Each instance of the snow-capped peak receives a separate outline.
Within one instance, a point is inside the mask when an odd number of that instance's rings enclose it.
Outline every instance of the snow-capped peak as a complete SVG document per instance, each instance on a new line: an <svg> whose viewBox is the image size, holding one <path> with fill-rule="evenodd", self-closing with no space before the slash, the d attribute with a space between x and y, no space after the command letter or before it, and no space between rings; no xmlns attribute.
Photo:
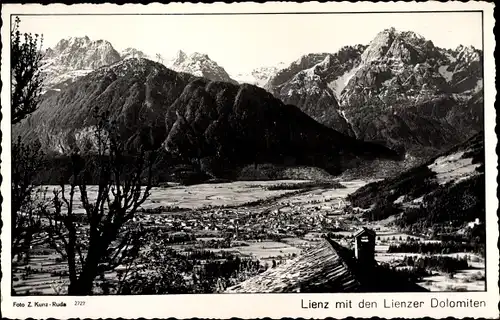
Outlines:
<svg viewBox="0 0 500 320"><path fill-rule="evenodd" d="M93 69L114 63L121 58L119 54L108 41L102 40L92 40L88 36L83 37L73 37L60 40L54 48L47 50L44 60L45 63L49 62L57 67L71 70L88 69Z"/></svg>
<svg viewBox="0 0 500 320"><path fill-rule="evenodd" d="M391 29L386 29L376 35L376 37L371 41L369 45L366 49L361 56L362 63L368 63L381 57L386 53L395 37L396 32L394 28L389 28Z"/></svg>
<svg viewBox="0 0 500 320"><path fill-rule="evenodd" d="M108 41L102 40L92 40L87 36L82 37L72 37L60 40L54 47L46 50L44 57L41 62L41 67L44 78L44 86L48 88L59 86L63 83L70 83L75 79L84 75L100 67L112 64L120 60L121 56Z"/></svg>
<svg viewBox="0 0 500 320"><path fill-rule="evenodd" d="M183 50L179 50L173 59L168 60L165 65L169 68L175 71L189 73L200 77L204 77L211 80L217 81L236 82L230 78L226 71L214 61L210 59L208 55L203 53L195 52L188 56Z"/></svg>
<svg viewBox="0 0 500 320"><path fill-rule="evenodd" d="M264 88L268 81L279 71L286 67L285 63L279 62L276 66L272 66L260 67L254 69L249 72L244 72L232 75L232 79L233 78L240 83L246 83L258 86Z"/></svg>
<svg viewBox="0 0 500 320"><path fill-rule="evenodd" d="M85 37L68 37L70 38L60 40L57 44L54 49L57 50L63 50L68 47L80 46L84 46L88 45L91 41L89 37L87 36L83 36Z"/></svg>
<svg viewBox="0 0 500 320"><path fill-rule="evenodd" d="M172 62L172 64L180 64L184 62L187 58L187 56L185 52L181 50L179 50L175 56L175 57Z"/></svg>

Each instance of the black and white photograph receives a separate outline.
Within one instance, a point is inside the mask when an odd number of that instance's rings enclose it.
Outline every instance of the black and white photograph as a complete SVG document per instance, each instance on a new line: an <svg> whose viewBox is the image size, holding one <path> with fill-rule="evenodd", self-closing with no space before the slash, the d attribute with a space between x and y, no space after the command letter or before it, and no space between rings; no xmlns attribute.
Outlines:
<svg viewBox="0 0 500 320"><path fill-rule="evenodd" d="M8 159L10 182L10 207L2 206L3 230L10 228L9 278L11 298L38 296L109 296L218 294L341 293L486 292L487 274L487 221L486 171L497 164L486 159L485 142L485 115L484 15L482 11L278 12L163 14L159 13L123 14L110 13L80 14L11 13L2 28L10 28L10 42L2 36L3 50L10 50L10 113L3 104L2 130L10 130L10 135L3 134L2 159ZM488 212L493 225L497 211ZM306 299L301 308L314 308ZM9 244L2 236L2 248ZM496 238L488 246L496 247Z"/></svg>

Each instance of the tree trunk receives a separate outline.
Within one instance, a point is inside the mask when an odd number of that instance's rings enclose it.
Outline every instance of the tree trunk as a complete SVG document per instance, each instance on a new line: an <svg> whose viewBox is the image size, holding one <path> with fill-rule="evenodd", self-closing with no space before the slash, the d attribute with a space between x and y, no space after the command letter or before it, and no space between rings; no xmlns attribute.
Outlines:
<svg viewBox="0 0 500 320"><path fill-rule="evenodd" d="M106 250L108 245L95 242L93 244L89 245L89 249L85 260L85 264L82 266L82 270L78 279L74 283L72 282L69 287L68 292L69 295L92 295L93 286L93 282L97 275L98 267L102 254L103 246Z"/></svg>
<svg viewBox="0 0 500 320"><path fill-rule="evenodd" d="M68 293L69 295L82 296L88 295L92 295L93 286L93 282L96 276L97 265L96 263L96 268L85 268L78 279L75 284L72 283L69 288Z"/></svg>

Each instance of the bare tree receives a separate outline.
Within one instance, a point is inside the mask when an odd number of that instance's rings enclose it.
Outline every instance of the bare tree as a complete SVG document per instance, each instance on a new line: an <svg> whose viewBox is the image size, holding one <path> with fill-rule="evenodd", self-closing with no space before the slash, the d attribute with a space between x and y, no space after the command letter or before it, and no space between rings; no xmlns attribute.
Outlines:
<svg viewBox="0 0 500 320"><path fill-rule="evenodd" d="M161 54L159 53L156 54L157 62L164 64L163 63L164 60Z"/></svg>
<svg viewBox="0 0 500 320"><path fill-rule="evenodd" d="M38 201L33 193L35 187L33 183L34 178L42 164L42 154L39 150L39 146L28 146L22 143L21 136L12 141L11 204L11 226L12 248L12 258L16 257L20 258L22 254L27 255L34 233L39 232L40 222L39 210L43 203ZM40 68L42 37L26 33L22 35L19 29L20 19L16 16L11 34L11 69L12 73L11 86L11 100L12 124L16 124L29 115L36 109L41 92L42 82L40 75Z"/></svg>
<svg viewBox="0 0 500 320"><path fill-rule="evenodd" d="M43 37L37 34L23 33L19 32L20 18L16 16L11 33L11 116L13 124L17 123L36 110L41 93L42 87L42 79L40 70L42 55L42 49Z"/></svg>
<svg viewBox="0 0 500 320"><path fill-rule="evenodd" d="M54 210L47 214L49 222L48 232L51 245L68 261L69 281L68 295L92 295L95 278L106 269L113 269L133 254L137 254L141 231L138 225L133 223L132 219L139 208L150 195L153 175L152 169L157 157L156 152L147 152L142 149L135 152L126 150L113 124L108 122L105 117L100 117L95 130L95 140L97 152L95 163L91 164L76 152L72 156L70 185L60 184L61 190L54 191ZM97 179L97 189L93 195L88 186L90 173ZM82 206L84 213L76 213L77 201Z"/></svg>

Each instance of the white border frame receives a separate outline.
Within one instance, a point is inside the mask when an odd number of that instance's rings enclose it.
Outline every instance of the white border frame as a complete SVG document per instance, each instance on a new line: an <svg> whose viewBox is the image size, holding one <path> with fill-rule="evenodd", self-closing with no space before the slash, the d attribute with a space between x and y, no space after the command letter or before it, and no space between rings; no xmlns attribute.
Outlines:
<svg viewBox="0 0 500 320"><path fill-rule="evenodd" d="M1 290L2 294L1 308L4 317L13 318L103 318L111 317L138 318L168 317L183 318L201 317L206 318L253 318L268 317L275 318L288 317L319 318L328 317L341 318L349 316L360 317L400 317L411 318L428 316L438 318L452 316L457 318L470 317L497 318L499 297L498 282L498 269L499 254L497 245L498 235L498 200L496 196L497 184L497 164L495 124L496 114L494 106L496 92L494 80L495 74L495 62L493 54L495 46L493 9L495 4L474 2L379 3L364 2L360 3L274 3L261 4L251 3L225 4L183 4L117 5L109 4L95 5L89 4L67 5L57 4L44 6L36 4L26 5L2 5L2 16L3 24L1 32L3 42L1 78L3 83L1 95L1 106L10 106L9 75L10 47L6 39L10 39L10 14L86 13L184 13L317 12L422 11L483 10L484 41L485 143L486 156L487 242L487 288L486 292L434 293L401 293L396 295L389 293L299 294L235 294L131 296L51 297L11 297L10 243L10 206L10 146L11 142L10 127L10 108L3 107L1 125L2 135L1 172L3 180L0 191L3 197L2 210L3 227L1 236L2 246L1 258L2 272ZM425 301L427 307L432 297L440 299L473 299L486 301L486 308L444 308L386 309L381 307L383 299L418 300ZM378 309L301 309L301 299L332 302L352 299L354 307L362 299L376 301L380 304ZM29 308L12 307L14 302L66 302L67 307ZM85 302L85 306L74 306L76 300Z"/></svg>

